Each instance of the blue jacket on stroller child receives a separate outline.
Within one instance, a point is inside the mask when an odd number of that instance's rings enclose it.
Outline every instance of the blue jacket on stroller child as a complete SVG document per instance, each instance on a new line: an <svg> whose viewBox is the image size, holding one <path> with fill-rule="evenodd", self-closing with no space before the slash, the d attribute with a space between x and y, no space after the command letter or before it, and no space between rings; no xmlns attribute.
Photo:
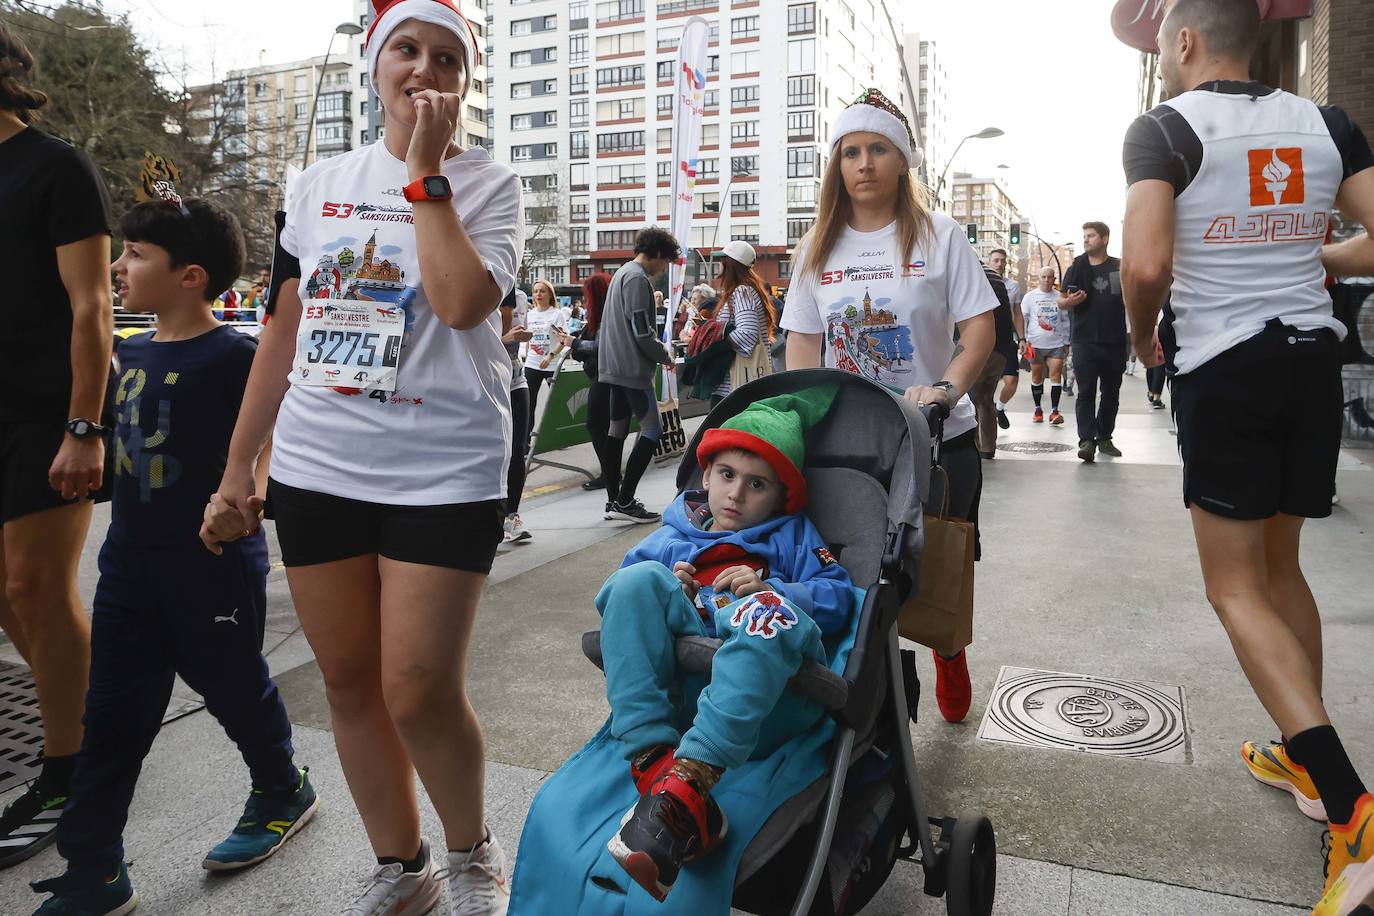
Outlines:
<svg viewBox="0 0 1374 916"><path fill-rule="evenodd" d="M662 905L637 886L611 858L605 845L637 797L619 742L609 735L609 722L557 772L546 779L529 812L519 850L509 911L512 916L642 914L728 914L732 906L752 913L837 916L858 912L883 885L897 858L916 858L925 873L925 893L946 898L950 916L990 915L997 864L992 826L984 816L926 819L908 728L920 694L912 654L899 651L896 629L897 610L915 588L921 550L924 497L929 493L930 424L939 422L880 385L838 370L815 369L764 377L736 390L712 411L693 440L677 475L679 491L698 487L702 475L694 457L700 437L756 400L823 384L840 386L829 415L806 434L806 477L810 494L809 517L854 583L857 607L848 629L825 640L828 665L806 662L789 687L824 707L828 714L767 757L728 771L712 793L730 819L730 832L715 853L685 869L672 893ZM707 682L717 639L679 638L676 651L684 699L690 701ZM583 652L600 665L599 632L584 635Z"/></svg>

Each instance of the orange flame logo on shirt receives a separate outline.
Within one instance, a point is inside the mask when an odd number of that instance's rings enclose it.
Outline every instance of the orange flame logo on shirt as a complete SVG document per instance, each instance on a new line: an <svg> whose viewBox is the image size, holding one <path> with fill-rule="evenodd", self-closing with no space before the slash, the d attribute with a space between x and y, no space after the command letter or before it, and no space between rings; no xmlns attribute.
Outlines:
<svg viewBox="0 0 1374 916"><path fill-rule="evenodd" d="M1301 148L1272 148L1268 149L1253 149L1248 151L1250 186L1250 202L1252 207L1263 207L1303 203L1305 198L1305 184Z"/></svg>

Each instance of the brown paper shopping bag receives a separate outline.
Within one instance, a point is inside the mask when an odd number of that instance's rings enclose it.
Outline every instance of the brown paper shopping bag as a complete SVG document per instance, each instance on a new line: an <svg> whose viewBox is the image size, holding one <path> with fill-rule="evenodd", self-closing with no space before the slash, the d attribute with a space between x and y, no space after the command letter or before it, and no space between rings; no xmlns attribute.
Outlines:
<svg viewBox="0 0 1374 916"><path fill-rule="evenodd" d="M946 476L941 515L924 515L924 545L920 562L920 577L917 591L904 603L899 612L898 629L901 636L927 646L946 656L953 655L971 643L974 592L975 529L971 522L948 518L948 480Z"/></svg>

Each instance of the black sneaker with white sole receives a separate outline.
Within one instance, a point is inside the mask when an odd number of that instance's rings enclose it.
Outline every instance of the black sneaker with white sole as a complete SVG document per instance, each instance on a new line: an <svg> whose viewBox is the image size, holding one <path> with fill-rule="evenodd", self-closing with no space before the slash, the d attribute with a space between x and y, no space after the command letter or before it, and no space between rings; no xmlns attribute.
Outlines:
<svg viewBox="0 0 1374 916"><path fill-rule="evenodd" d="M615 502L611 504L606 513L606 519L631 521L637 524L647 524L661 522L662 518L661 514L650 511L638 500L633 500L626 504Z"/></svg>
<svg viewBox="0 0 1374 916"><path fill-rule="evenodd" d="M65 791L60 794L44 787L41 779L31 784L26 792L9 804L0 815L0 868L6 868L27 860L55 842L58 821L67 802Z"/></svg>
<svg viewBox="0 0 1374 916"><path fill-rule="evenodd" d="M996 421L999 427L1004 430L1009 429L1010 423L1005 409L996 409Z"/></svg>

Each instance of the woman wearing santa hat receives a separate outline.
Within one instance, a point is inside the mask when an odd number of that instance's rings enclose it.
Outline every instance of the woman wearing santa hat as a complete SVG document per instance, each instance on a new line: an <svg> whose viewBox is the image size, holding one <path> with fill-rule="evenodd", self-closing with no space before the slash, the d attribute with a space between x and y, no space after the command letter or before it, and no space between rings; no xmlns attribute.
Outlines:
<svg viewBox="0 0 1374 916"><path fill-rule="evenodd" d="M510 443L509 358L501 342L498 304L512 288L521 243L519 178L479 147L464 150L454 139L479 53L478 41L454 0L376 0L366 46L370 77L386 115L382 141L312 166L289 186L281 248L299 262L298 282L284 286L276 312L261 339L220 486L208 507L202 536L211 547L257 526L264 499L253 481L252 466L269 433L275 438L267 498L297 614L323 673L338 754L378 863L348 914L422 914L436 904L447 876L453 913L475 916L505 912L508 898L506 857L483 821L483 741L464 683L465 656L480 594L502 537L504 481ZM446 855L431 852L421 833L412 771L417 772L444 825ZM317 274L336 275L323 300L305 295Z"/></svg>
<svg viewBox="0 0 1374 916"><path fill-rule="evenodd" d="M967 393L989 357L995 338L993 311L998 304L978 259L958 225L946 215L925 210L912 171L922 160L904 116L880 91L868 89L833 123L831 156L823 178L817 220L794 254L795 271L781 325L788 333L787 368L819 367L823 334L827 340L826 365L852 371L902 391L916 404L942 403L951 411L944 427L940 458L948 479L950 516L976 522L983 478L976 448L974 410ZM971 704L971 688L964 651L949 658L934 654L937 702L945 719L960 722Z"/></svg>

